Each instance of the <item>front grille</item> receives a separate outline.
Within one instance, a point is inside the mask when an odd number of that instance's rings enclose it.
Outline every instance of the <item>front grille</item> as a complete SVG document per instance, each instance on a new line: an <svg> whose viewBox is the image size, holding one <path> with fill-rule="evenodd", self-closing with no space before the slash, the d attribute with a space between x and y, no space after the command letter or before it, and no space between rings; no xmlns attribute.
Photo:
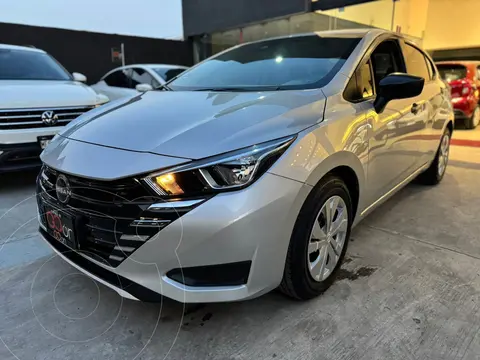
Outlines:
<svg viewBox="0 0 480 360"><path fill-rule="evenodd" d="M91 215L83 215L83 226L82 230L84 233L81 239L80 248L93 258L100 261L105 261L112 266L116 266L129 256L146 241L158 232L161 228L139 228L132 226L132 221L125 219L120 219Z"/></svg>
<svg viewBox="0 0 480 360"><path fill-rule="evenodd" d="M78 107L48 108L22 109L8 109L0 110L0 130L23 129L48 127L51 126L63 126L88 111L94 108L93 106L80 106ZM54 124L48 125L42 121L42 114L47 111L52 111L58 117L58 121Z"/></svg>
<svg viewBox="0 0 480 360"><path fill-rule="evenodd" d="M93 258L114 267L118 265L149 239L170 223L186 212L168 210L160 212L147 211L148 206L161 200L154 195L145 187L134 179L130 179L111 181L100 181L82 178L65 174L60 174L67 178L71 188L71 197L67 205L61 204L58 200L55 187L59 172L44 165L38 179L41 199L55 207L62 209L75 216L76 220L76 232L79 249L86 253Z"/></svg>
<svg viewBox="0 0 480 360"><path fill-rule="evenodd" d="M129 293L141 301L153 301L158 302L162 300L162 296L143 286L108 270L91 262L58 241L42 229L39 230L45 240L65 257L81 267L81 268L114 286L123 290Z"/></svg>

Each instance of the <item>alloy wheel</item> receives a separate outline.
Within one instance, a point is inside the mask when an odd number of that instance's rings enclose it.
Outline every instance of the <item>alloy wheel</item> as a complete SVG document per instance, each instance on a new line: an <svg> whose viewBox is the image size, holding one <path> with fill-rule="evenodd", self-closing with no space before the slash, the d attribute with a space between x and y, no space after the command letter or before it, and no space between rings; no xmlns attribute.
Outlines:
<svg viewBox="0 0 480 360"><path fill-rule="evenodd" d="M448 161L449 154L450 138L448 134L445 134L442 139L439 151L438 166L438 174L439 176L443 176L444 172L445 172Z"/></svg>
<svg viewBox="0 0 480 360"><path fill-rule="evenodd" d="M315 220L311 233L307 251L307 257L308 267L311 277L316 281L320 282L325 280L331 275L337 264L344 248L348 227L348 209L343 199L336 195L329 198L323 205Z"/></svg>
<svg viewBox="0 0 480 360"><path fill-rule="evenodd" d="M474 128L479 125L480 121L480 108L478 107L477 107L474 112L473 119L473 126Z"/></svg>

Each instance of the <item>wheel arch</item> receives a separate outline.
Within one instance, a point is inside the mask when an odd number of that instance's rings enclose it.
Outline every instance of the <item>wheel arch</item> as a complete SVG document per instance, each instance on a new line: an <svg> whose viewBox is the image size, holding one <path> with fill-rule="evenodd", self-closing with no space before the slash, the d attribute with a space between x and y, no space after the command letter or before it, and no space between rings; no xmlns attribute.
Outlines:
<svg viewBox="0 0 480 360"><path fill-rule="evenodd" d="M319 163L315 170L310 175L306 182L309 185L314 186L320 182L324 177L332 174L337 176L344 181L349 191L352 201L354 218L362 208L364 200L366 178L364 168L359 158L353 153L346 151L342 151L333 154Z"/></svg>
<svg viewBox="0 0 480 360"><path fill-rule="evenodd" d="M447 123L446 128L449 129L451 134L453 134L454 127L453 120L449 120Z"/></svg>

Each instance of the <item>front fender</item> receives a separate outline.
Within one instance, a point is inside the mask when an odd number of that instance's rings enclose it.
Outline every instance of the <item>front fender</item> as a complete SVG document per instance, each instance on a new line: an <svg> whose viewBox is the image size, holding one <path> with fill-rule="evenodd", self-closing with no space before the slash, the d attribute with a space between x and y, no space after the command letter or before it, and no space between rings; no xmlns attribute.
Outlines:
<svg viewBox="0 0 480 360"><path fill-rule="evenodd" d="M329 124L322 124L315 129L306 130L294 143L281 160L272 167L269 172L307 184L313 187L328 173L339 167L349 167L355 174L359 188L358 209L363 209L365 201L364 197L366 185L366 170L368 158L368 127L363 119L352 123L350 118L345 120L333 121Z"/></svg>

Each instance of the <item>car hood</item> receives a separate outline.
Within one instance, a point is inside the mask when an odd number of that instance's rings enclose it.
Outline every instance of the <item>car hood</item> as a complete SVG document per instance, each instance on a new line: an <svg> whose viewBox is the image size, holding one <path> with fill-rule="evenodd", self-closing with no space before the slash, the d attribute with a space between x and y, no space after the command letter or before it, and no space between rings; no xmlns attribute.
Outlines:
<svg viewBox="0 0 480 360"><path fill-rule="evenodd" d="M129 99L113 102L84 115L65 129L60 136L88 143L126 150L172 156L181 158L198 159L238 149L296 133L322 120L325 104L325 97L320 89L314 90L266 92L252 92L152 91Z"/></svg>
<svg viewBox="0 0 480 360"><path fill-rule="evenodd" d="M0 109L21 108L37 108L79 106L95 105L97 102L97 94L89 87L81 83L70 81L21 80L0 80Z"/></svg>
<svg viewBox="0 0 480 360"><path fill-rule="evenodd" d="M72 140L57 135L42 153L41 158L42 162L51 167L65 173L88 178L107 181L143 174L157 170L174 166L187 162L186 159L164 156L154 154L128 151L111 148Z"/></svg>

